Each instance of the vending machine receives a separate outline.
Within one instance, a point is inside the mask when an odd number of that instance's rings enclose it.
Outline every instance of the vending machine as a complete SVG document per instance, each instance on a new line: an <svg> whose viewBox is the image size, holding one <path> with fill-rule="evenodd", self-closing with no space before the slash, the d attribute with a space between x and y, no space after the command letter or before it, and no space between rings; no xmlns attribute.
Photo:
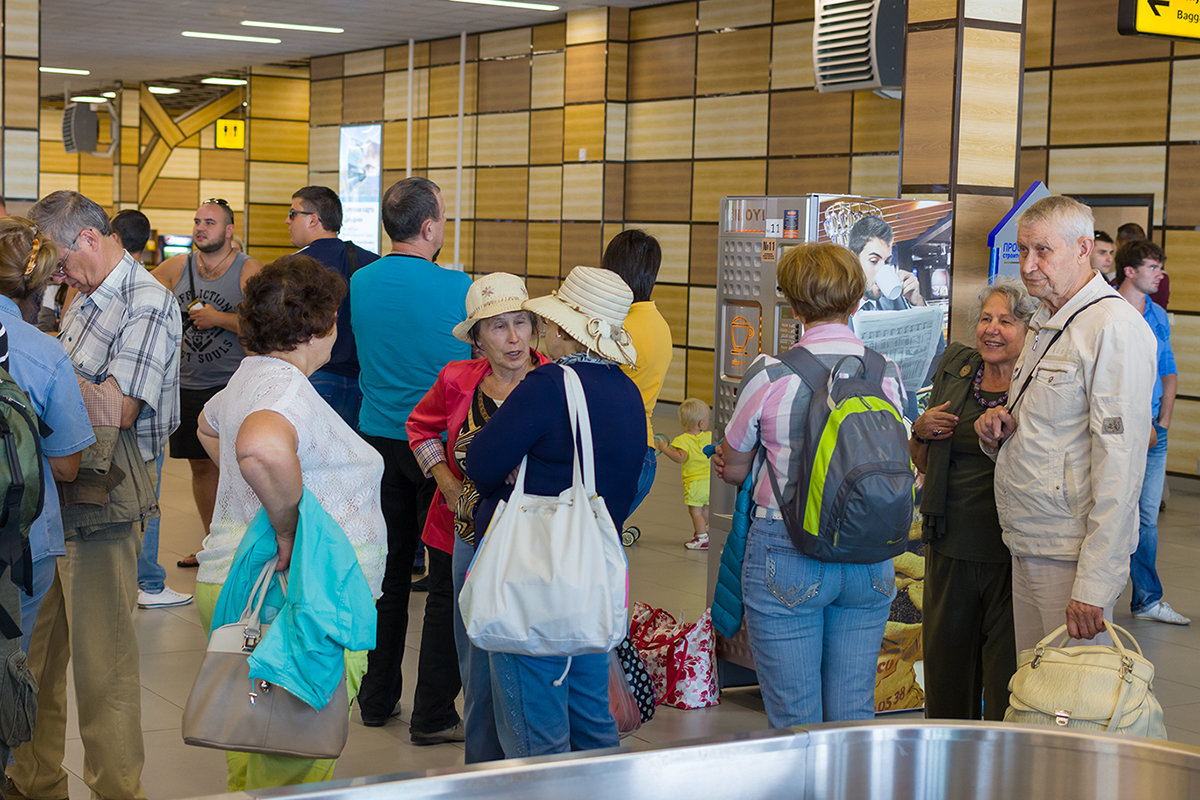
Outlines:
<svg viewBox="0 0 1200 800"><path fill-rule="evenodd" d="M867 280L867 292L851 323L864 342L893 359L900 367L908 399L904 414L911 420L919 413L930 370L944 347L950 299L952 204L944 201L812 194L784 196L731 196L721 200L716 309L717 344L713 397L713 429L719 439L734 409L739 383L756 357L785 351L800 340L803 328L776 282L776 266L788 250L804 242L835 242L858 254ZM918 524L909 552L897 560L898 592L881 652L876 693L877 711L922 707L920 658L920 595L924 576ZM710 498L711 517L707 599L711 605L723 547L731 526L736 489L714 478ZM722 686L754 684L753 659L744 627L731 639L717 636L718 669Z"/></svg>

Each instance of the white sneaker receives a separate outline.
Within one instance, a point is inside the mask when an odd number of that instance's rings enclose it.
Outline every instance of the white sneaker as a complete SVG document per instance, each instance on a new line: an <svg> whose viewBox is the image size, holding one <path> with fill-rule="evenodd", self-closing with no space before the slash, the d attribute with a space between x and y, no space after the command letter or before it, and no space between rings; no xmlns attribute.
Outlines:
<svg viewBox="0 0 1200 800"><path fill-rule="evenodd" d="M1184 616L1176 611L1165 601L1159 601L1154 604L1131 615L1136 619L1152 620L1175 625L1190 625L1190 618Z"/></svg>
<svg viewBox="0 0 1200 800"><path fill-rule="evenodd" d="M138 596L138 608L147 609L173 607L186 605L192 602L194 598L192 594L182 593L165 586L159 593L150 593L139 589Z"/></svg>
<svg viewBox="0 0 1200 800"><path fill-rule="evenodd" d="M685 548L692 550L708 550L708 536L707 532L702 534L695 534L693 538L684 544Z"/></svg>

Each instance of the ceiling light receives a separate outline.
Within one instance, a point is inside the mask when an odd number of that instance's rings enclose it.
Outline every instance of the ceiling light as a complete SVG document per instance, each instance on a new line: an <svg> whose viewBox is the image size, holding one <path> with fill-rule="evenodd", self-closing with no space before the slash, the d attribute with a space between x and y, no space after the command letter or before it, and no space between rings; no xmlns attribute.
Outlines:
<svg viewBox="0 0 1200 800"><path fill-rule="evenodd" d="M82 69L61 68L53 67L40 66L38 71L45 73L50 73L74 75L90 75L90 70Z"/></svg>
<svg viewBox="0 0 1200 800"><path fill-rule="evenodd" d="M338 34L344 33L344 28L318 26L247 20L242 20L240 25L251 27L268 28L308 32Z"/></svg>
<svg viewBox="0 0 1200 800"><path fill-rule="evenodd" d="M89 103L105 103L105 98L99 96L77 95L70 98L70 102Z"/></svg>
<svg viewBox="0 0 1200 800"><path fill-rule="evenodd" d="M115 91L102 92L102 97L110 99L114 99L118 96Z"/></svg>
<svg viewBox="0 0 1200 800"><path fill-rule="evenodd" d="M184 37L257 43L280 44L281 40L276 38L264 37L259 37L191 31L184 31L180 33Z"/></svg>
<svg viewBox="0 0 1200 800"><path fill-rule="evenodd" d="M155 86L148 86L148 90L151 94L160 95L171 95L180 93L181 89L171 87Z"/></svg>
<svg viewBox="0 0 1200 800"><path fill-rule="evenodd" d="M518 2L514 0L451 0L451 2L461 2L485 5L507 7L543 11L557 11L560 7L556 5L526 2Z"/></svg>
<svg viewBox="0 0 1200 800"><path fill-rule="evenodd" d="M200 80L201 84L228 86L242 86L247 84L246 79L239 79L215 77L211 77Z"/></svg>

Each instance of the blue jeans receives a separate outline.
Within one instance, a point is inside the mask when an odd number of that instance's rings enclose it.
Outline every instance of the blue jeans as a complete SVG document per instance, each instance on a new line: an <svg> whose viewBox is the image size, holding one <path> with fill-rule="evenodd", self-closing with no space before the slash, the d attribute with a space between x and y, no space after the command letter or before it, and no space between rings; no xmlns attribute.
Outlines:
<svg viewBox="0 0 1200 800"><path fill-rule="evenodd" d="M629 510L629 515L635 511L651 490L655 478L657 461L657 450L652 446L648 448L639 478L635 495Z"/></svg>
<svg viewBox="0 0 1200 800"><path fill-rule="evenodd" d="M1154 428L1158 438L1156 444L1147 452L1146 467L1139 503L1139 537L1137 549L1131 556L1130 572L1132 581L1131 612L1140 612L1160 601L1163 596L1163 588L1156 570L1157 536L1157 521L1164 486L1168 440L1168 431L1155 423Z"/></svg>
<svg viewBox="0 0 1200 800"><path fill-rule="evenodd" d="M475 553L475 548L455 536L452 565L453 577L453 627L463 691L463 716L465 735L465 763L470 764L504 759L504 752L496 730L496 713L493 706L491 675L488 654L471 643L467 636L458 601L468 568Z"/></svg>
<svg viewBox="0 0 1200 800"><path fill-rule="evenodd" d="M160 593L165 587L165 570L158 562L159 536L161 516L148 520L143 535L142 544L137 563L138 588L151 594ZM156 483L156 501L160 495L161 476L164 454L160 454L156 461L157 478Z"/></svg>
<svg viewBox="0 0 1200 800"><path fill-rule="evenodd" d="M772 727L873 718L877 660L891 603L896 591L892 559L872 564L824 563L801 554L791 543L783 521L755 519L749 531L743 569L745 620L768 719Z"/></svg>
<svg viewBox="0 0 1200 800"><path fill-rule="evenodd" d="M609 655L605 653L576 656L571 659L568 672L560 687L552 685L568 667L567 657L539 657L490 652L489 656L498 733L506 757L517 758L619 746L619 736L615 720L610 709L608 691Z"/></svg>
<svg viewBox="0 0 1200 800"><path fill-rule="evenodd" d="M319 394L352 429L358 431L358 421L362 400L362 394L357 378L352 378L322 370L318 370L310 376L310 381Z"/></svg>

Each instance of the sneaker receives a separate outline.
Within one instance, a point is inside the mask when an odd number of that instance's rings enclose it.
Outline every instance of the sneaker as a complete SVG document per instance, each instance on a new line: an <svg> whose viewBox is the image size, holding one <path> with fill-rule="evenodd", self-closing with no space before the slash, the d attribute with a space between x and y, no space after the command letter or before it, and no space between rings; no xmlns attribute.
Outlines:
<svg viewBox="0 0 1200 800"><path fill-rule="evenodd" d="M1150 620L1177 625L1190 625L1190 619L1177 612L1165 601L1160 601L1139 611L1133 612L1132 616L1136 619Z"/></svg>
<svg viewBox="0 0 1200 800"><path fill-rule="evenodd" d="M160 592L150 593L139 589L138 596L138 607L145 609L163 608L181 606L191 603L194 598L192 594L182 593L165 586Z"/></svg>
<svg viewBox="0 0 1200 800"><path fill-rule="evenodd" d="M708 533L704 534L697 534L688 542L684 544L685 548L692 550L708 550Z"/></svg>
<svg viewBox="0 0 1200 800"><path fill-rule="evenodd" d="M429 733L423 733L411 730L410 737L411 743L417 746L425 746L465 741L465 733L463 723L461 720L453 726L440 731Z"/></svg>

